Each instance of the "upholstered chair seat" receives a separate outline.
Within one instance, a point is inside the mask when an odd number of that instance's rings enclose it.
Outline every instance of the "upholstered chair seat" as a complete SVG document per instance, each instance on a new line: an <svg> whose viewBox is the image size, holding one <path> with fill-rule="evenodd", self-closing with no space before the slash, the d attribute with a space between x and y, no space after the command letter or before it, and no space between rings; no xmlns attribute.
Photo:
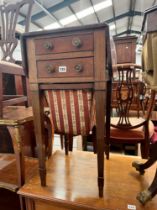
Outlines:
<svg viewBox="0 0 157 210"><path fill-rule="evenodd" d="M126 139L126 143L133 143L138 141L139 139L139 142L144 141L145 141L145 138L144 129L143 125L139 126L138 126L139 124L143 124L145 121L146 120L142 118L138 118L132 117L133 118L129 118L132 128L133 127L137 125L138 127L136 128L128 129L130 128L125 129L115 127L117 128L115 128L111 126L110 135L111 141L112 143L112 138L116 139L117 136L117 142L119 138L119 141L124 142ZM154 125L152 121L150 120L149 119L149 125L148 127L149 135L150 140L154 133ZM117 125L119 118L117 117L112 117L111 120L111 124L115 124Z"/></svg>
<svg viewBox="0 0 157 210"><path fill-rule="evenodd" d="M52 118L51 118L53 126L54 126L54 132L60 134L65 134L73 136L77 135L81 135L84 136L89 135L90 132L95 124L95 109L94 96L92 92L87 90L46 90L45 93L48 105L49 105Z"/></svg>

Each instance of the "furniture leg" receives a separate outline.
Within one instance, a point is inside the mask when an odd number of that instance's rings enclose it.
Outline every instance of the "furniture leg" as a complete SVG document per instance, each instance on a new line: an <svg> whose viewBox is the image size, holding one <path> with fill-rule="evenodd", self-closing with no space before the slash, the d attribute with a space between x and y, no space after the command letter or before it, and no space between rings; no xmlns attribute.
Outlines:
<svg viewBox="0 0 157 210"><path fill-rule="evenodd" d="M18 125L13 127L11 126L7 126L8 129L10 133L12 140L14 150L16 158L17 169L18 177L18 186L20 187L24 184L25 180L25 170L24 161L24 157L22 149L22 131L23 127L22 125Z"/></svg>
<svg viewBox="0 0 157 210"><path fill-rule="evenodd" d="M139 193L136 198L137 198L138 201L139 199L140 203L142 203L144 205L150 200L157 194L157 169L155 175L155 176L152 183L147 190L145 190Z"/></svg>
<svg viewBox="0 0 157 210"><path fill-rule="evenodd" d="M64 140L65 150L65 154L68 155L69 147L69 136L68 135L64 135Z"/></svg>
<svg viewBox="0 0 157 210"><path fill-rule="evenodd" d="M104 118L105 114L104 110L105 104L105 91L97 90L95 94L96 100L96 114L97 112L96 119L96 123L97 127L96 132L97 152L97 156L98 172L98 181L99 193L99 197L103 197L103 193L104 179L104 144L105 124Z"/></svg>
<svg viewBox="0 0 157 210"><path fill-rule="evenodd" d="M42 101L41 100L42 97L39 90L39 85L37 84L31 84L30 87L32 94L32 104L34 113L34 123L36 135L37 140L38 139L37 143L39 160L39 173L41 182L41 186L46 186L46 171L45 154L45 137L44 120L44 111L42 106L41 105ZM39 123L36 123L37 122Z"/></svg>
<svg viewBox="0 0 157 210"><path fill-rule="evenodd" d="M27 210L26 207L25 203L25 199L20 195L19 194L20 204L21 210Z"/></svg>
<svg viewBox="0 0 157 210"><path fill-rule="evenodd" d="M149 167L154 164L157 159L157 151L156 153L157 149L157 142L153 144L150 146L150 156L148 160L144 163L140 163L136 161L135 160L132 164L133 168L134 166L136 170L139 171L142 176L145 172L145 169L149 168Z"/></svg>
<svg viewBox="0 0 157 210"><path fill-rule="evenodd" d="M69 136L69 151L73 151L73 136Z"/></svg>
<svg viewBox="0 0 157 210"><path fill-rule="evenodd" d="M35 210L35 206L34 202L31 198L27 198L26 196L25 200L26 206L26 210Z"/></svg>
<svg viewBox="0 0 157 210"><path fill-rule="evenodd" d="M60 134L60 137L61 149L65 148L64 147L63 140L63 136L64 135Z"/></svg>

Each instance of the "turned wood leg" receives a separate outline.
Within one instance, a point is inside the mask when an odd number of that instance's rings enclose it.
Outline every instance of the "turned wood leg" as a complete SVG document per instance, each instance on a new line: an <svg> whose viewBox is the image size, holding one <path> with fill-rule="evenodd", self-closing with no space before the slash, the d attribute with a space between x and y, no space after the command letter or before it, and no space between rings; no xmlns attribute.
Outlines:
<svg viewBox="0 0 157 210"><path fill-rule="evenodd" d="M60 133L60 137L61 149L63 149L64 148L63 137L62 133L61 135Z"/></svg>
<svg viewBox="0 0 157 210"><path fill-rule="evenodd" d="M66 155L68 155L69 149L69 136L67 135L65 135L64 138L65 152Z"/></svg>
<svg viewBox="0 0 157 210"><path fill-rule="evenodd" d="M19 189L25 182L25 167L24 162L23 147L22 137L23 129L24 129L23 125L19 125L12 127L13 126L9 126L7 127L9 131L12 141L13 146L16 159L17 172L18 178L18 183ZM21 210L26 210L25 202L24 199L20 196L19 195L20 200L20 204Z"/></svg>
<svg viewBox="0 0 157 210"><path fill-rule="evenodd" d="M69 151L73 151L73 136L69 136Z"/></svg>
<svg viewBox="0 0 157 210"><path fill-rule="evenodd" d="M16 160L17 169L18 179L18 186L21 187L25 182L25 170L24 161L24 157L22 149L22 131L23 127L22 125L18 125L13 127L11 126L7 126L8 129L11 136L12 141L15 154Z"/></svg>

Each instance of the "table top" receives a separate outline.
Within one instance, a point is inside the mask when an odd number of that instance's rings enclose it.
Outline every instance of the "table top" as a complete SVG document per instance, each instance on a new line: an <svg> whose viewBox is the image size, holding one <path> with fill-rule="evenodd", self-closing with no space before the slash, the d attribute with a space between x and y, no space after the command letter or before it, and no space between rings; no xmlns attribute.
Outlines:
<svg viewBox="0 0 157 210"><path fill-rule="evenodd" d="M32 107L18 106L8 106L3 109L3 117L4 118L0 119L0 125L11 125L9 126L14 125L12 126L22 124L26 122L31 121L33 120L33 116Z"/></svg>
<svg viewBox="0 0 157 210"><path fill-rule="evenodd" d="M95 209L113 210L117 209L121 210L128 209L128 205L135 205L137 210L141 210L145 209L149 210L155 210L157 206L157 197L154 197L153 200L147 203L145 208L136 200L136 195L141 191L147 188L150 184L155 174L156 165L155 165L146 171L145 175L141 176L132 166L132 161L137 160L141 161L141 157L119 155L117 154L111 154L110 160L105 160L105 169L104 198L98 198L97 175L97 158L95 154L88 152L77 151L69 154L69 156L65 156L64 151L56 151L48 161L47 164L47 187L40 187L40 181L38 173L33 176L32 179L19 190L19 194L28 197L38 199L45 201L49 201L57 203L62 203L68 207L75 206L75 209Z"/></svg>

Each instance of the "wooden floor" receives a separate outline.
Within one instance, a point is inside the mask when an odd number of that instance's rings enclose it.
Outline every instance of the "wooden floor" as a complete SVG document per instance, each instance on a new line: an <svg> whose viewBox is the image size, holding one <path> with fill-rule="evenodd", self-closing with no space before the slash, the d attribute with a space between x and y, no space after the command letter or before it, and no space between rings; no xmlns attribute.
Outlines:
<svg viewBox="0 0 157 210"><path fill-rule="evenodd" d="M144 176L139 175L131 165L134 160L141 159L136 157L111 154L110 160L105 160L105 178L104 197L99 199L98 195L96 161L97 163L96 157L93 153L85 152L72 152L67 158L62 151L57 151L48 162L47 169L48 167L47 178L47 187L41 187L38 174L35 175L25 186L20 189L19 193L24 196L35 200L35 210L59 210L70 209L92 210L96 209L101 210L124 210L131 209L129 205L133 205L133 209L140 210L157 210L157 196L143 207L136 199L136 194L149 186L155 173L156 165L147 171Z"/></svg>

